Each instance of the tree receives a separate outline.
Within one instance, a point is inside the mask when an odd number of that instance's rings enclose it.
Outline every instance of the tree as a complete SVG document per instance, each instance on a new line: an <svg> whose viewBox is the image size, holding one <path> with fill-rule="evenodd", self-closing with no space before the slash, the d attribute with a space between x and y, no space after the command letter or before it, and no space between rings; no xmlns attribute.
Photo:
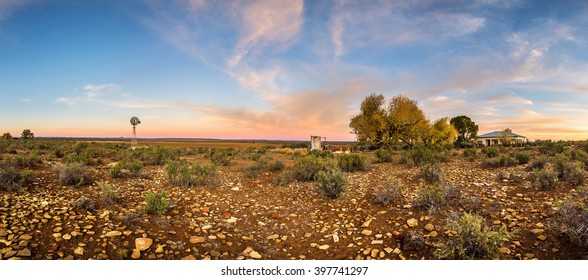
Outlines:
<svg viewBox="0 0 588 280"><path fill-rule="evenodd" d="M385 107L385 100L384 96L373 93L365 98L360 107L360 114L352 117L349 125L352 130L352 133L356 134L358 141L371 145L380 146L385 144L389 141L387 118L387 113Z"/></svg>
<svg viewBox="0 0 588 280"><path fill-rule="evenodd" d="M512 140L512 130L508 128L506 128L500 132L500 141L503 146L508 146L511 144Z"/></svg>
<svg viewBox="0 0 588 280"><path fill-rule="evenodd" d="M30 139L34 138L34 133L32 133L30 129L24 129L22 133L21 134L21 138L24 139Z"/></svg>
<svg viewBox="0 0 588 280"><path fill-rule="evenodd" d="M462 115L455 117L450 120L450 124L457 130L458 135L455 143L460 146L463 146L464 143L471 141L477 136L478 129L478 125L475 124L469 117Z"/></svg>
<svg viewBox="0 0 588 280"><path fill-rule="evenodd" d="M12 135L8 132L7 132L3 134L0 138L1 139L12 139Z"/></svg>
<svg viewBox="0 0 588 280"><path fill-rule="evenodd" d="M427 145L434 145L441 144L439 145L449 144L453 142L457 134L456 129L448 122L448 118L444 117L437 120L432 123L429 128L424 134L423 142Z"/></svg>
<svg viewBox="0 0 588 280"><path fill-rule="evenodd" d="M389 117L389 135L395 140L399 140L412 147L422 139L422 133L427 130L429 126L429 122L422 111L418 106L416 101L401 95L393 97L390 101L389 109L388 113Z"/></svg>
<svg viewBox="0 0 588 280"><path fill-rule="evenodd" d="M416 101L403 96L394 96L387 105L385 98L381 95L372 94L365 98L361 105L360 114L352 117L350 123L350 127L357 137L358 141L368 144L377 146L381 146L400 141L412 147L423 142L426 137L425 133L429 130L431 124L429 122L422 111L418 106Z"/></svg>

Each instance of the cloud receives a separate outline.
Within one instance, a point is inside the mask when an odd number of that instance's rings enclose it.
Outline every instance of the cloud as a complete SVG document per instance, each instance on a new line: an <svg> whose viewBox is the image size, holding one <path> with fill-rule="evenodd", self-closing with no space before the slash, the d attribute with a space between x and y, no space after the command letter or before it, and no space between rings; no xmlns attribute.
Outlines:
<svg viewBox="0 0 588 280"><path fill-rule="evenodd" d="M26 0L0 0L0 21L5 19L9 17L16 10L21 7L29 4L34 1Z"/></svg>
<svg viewBox="0 0 588 280"><path fill-rule="evenodd" d="M534 104L532 100L523 98L511 92L507 92L509 93L496 94L486 98L485 100L491 103L497 104L495 103L503 104L507 106L515 104L526 105L532 105Z"/></svg>
<svg viewBox="0 0 588 280"><path fill-rule="evenodd" d="M18 100L23 103L27 103L31 101L33 99L29 98L23 98Z"/></svg>
<svg viewBox="0 0 588 280"><path fill-rule="evenodd" d="M359 49L369 46L383 48L412 43L432 43L443 42L449 39L464 36L476 32L485 26L486 19L461 10L450 10L442 9L431 2L389 1L378 1L367 3L363 1L341 1L335 5L329 24L335 56L340 56L349 50Z"/></svg>
<svg viewBox="0 0 588 280"><path fill-rule="evenodd" d="M60 104L65 104L69 106L69 107L73 107L80 101L80 97L69 98L65 97L59 97L53 102Z"/></svg>
<svg viewBox="0 0 588 280"><path fill-rule="evenodd" d="M303 19L302 14L305 3L301 0L286 0L282 1L268 0L261 0L248 3L239 8L241 17L240 28L240 36L233 55L228 62L229 67L234 67L240 63L244 56L261 51L270 47L274 50L279 47L283 48L292 44L301 28L303 23Z"/></svg>

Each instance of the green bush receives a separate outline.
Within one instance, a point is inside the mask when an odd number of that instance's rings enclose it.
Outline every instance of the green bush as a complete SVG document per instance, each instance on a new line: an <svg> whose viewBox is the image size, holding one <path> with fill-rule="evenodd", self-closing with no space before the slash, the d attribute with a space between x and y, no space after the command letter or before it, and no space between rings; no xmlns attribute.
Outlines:
<svg viewBox="0 0 588 280"><path fill-rule="evenodd" d="M553 218L548 223L548 228L564 236L567 236L571 242L584 248L588 248L588 192L583 192L579 198L574 199L570 198L566 200L559 206L557 211Z"/></svg>
<svg viewBox="0 0 588 280"><path fill-rule="evenodd" d="M285 166L283 162L279 160L274 160L269 166L269 170L272 171L279 171L283 170Z"/></svg>
<svg viewBox="0 0 588 280"><path fill-rule="evenodd" d="M387 149L381 148L383 149L378 149L375 153L375 154L377 158L377 162L380 163L388 162L392 162L392 152L388 149Z"/></svg>
<svg viewBox="0 0 588 280"><path fill-rule="evenodd" d="M210 158L211 162L215 165L222 166L227 166L230 164L232 156L232 152L230 150L226 149L212 149L211 151Z"/></svg>
<svg viewBox="0 0 588 280"><path fill-rule="evenodd" d="M584 184L585 180L585 175L581 167L578 166L574 164L568 164L570 165L566 166L565 172L563 178L564 180L574 186L579 186Z"/></svg>
<svg viewBox="0 0 588 280"><path fill-rule="evenodd" d="M482 153L483 153L487 156L485 157L492 158L498 156L499 152L499 150L497 148L493 147L486 147L482 149Z"/></svg>
<svg viewBox="0 0 588 280"><path fill-rule="evenodd" d="M295 179L301 181L313 181L319 172L322 171L336 170L338 167L337 161L333 158L329 157L324 157L318 156L314 154L308 154L308 155L298 158L293 168L293 174Z"/></svg>
<svg viewBox="0 0 588 280"><path fill-rule="evenodd" d="M148 214L155 214L162 215L167 212L169 206L169 202L165 200L167 193L165 192L148 192L143 195L146 202L145 211Z"/></svg>
<svg viewBox="0 0 588 280"><path fill-rule="evenodd" d="M524 152L517 152L514 154L514 158L518 161L518 164L526 164L529 162L530 158L529 154Z"/></svg>
<svg viewBox="0 0 588 280"><path fill-rule="evenodd" d="M399 202L403 197L403 192L401 187L397 180L391 179L385 187L376 190L375 195L375 199L376 203L382 206L385 206L393 202Z"/></svg>
<svg viewBox="0 0 588 280"><path fill-rule="evenodd" d="M123 169L123 163L121 162L117 162L115 165L111 166L110 170L110 174L112 178L121 178L123 175L122 171Z"/></svg>
<svg viewBox="0 0 588 280"><path fill-rule="evenodd" d="M38 155L38 151L34 150L24 155L20 155L16 156L16 163L19 167L24 168L33 168L42 162Z"/></svg>
<svg viewBox="0 0 588 280"><path fill-rule="evenodd" d="M347 184L347 180L342 172L338 171L328 170L330 171L321 171L317 173L316 180L317 186L321 194L326 197L331 199L335 199L341 197L346 190Z"/></svg>
<svg viewBox="0 0 588 280"><path fill-rule="evenodd" d="M442 176L442 171L439 165L437 164L426 164L421 167L420 172L421 177L427 182L432 183L441 183L443 175Z"/></svg>
<svg viewBox="0 0 588 280"><path fill-rule="evenodd" d="M126 164L126 166L131 174L131 175L136 177L137 176L139 175L141 170L144 166L142 162L137 160L135 160Z"/></svg>
<svg viewBox="0 0 588 280"><path fill-rule="evenodd" d="M258 178L260 174L263 170L265 166L265 163L261 161L259 161L249 166L244 169L244 173L247 178L251 178L253 179Z"/></svg>
<svg viewBox="0 0 588 280"><path fill-rule="evenodd" d="M201 164L197 163L191 164L184 160L177 162L170 162L165 166L165 170L168 181L171 185L186 187L206 186L213 182L213 180L217 172L215 164Z"/></svg>
<svg viewBox="0 0 588 280"><path fill-rule="evenodd" d="M508 167L512 166L517 165L518 161L508 155L503 154L498 157L484 159L481 164L485 167L491 167L495 168L500 167Z"/></svg>
<svg viewBox="0 0 588 280"><path fill-rule="evenodd" d="M291 183L295 180L293 172L289 171L285 171L275 176L273 180L273 184L277 186L285 186Z"/></svg>
<svg viewBox="0 0 588 280"><path fill-rule="evenodd" d="M102 191L102 198L105 204L108 205L112 205L117 203L120 199L120 195L113 186L110 185L105 182L99 182L98 184Z"/></svg>
<svg viewBox="0 0 588 280"><path fill-rule="evenodd" d="M463 213L451 215L448 219L446 227L451 230L456 231L458 235L450 239L436 252L436 256L441 259L453 259L476 260L493 258L497 256L498 250L502 243L507 242L514 236L503 226L496 231L485 225L485 219L477 214Z"/></svg>
<svg viewBox="0 0 588 280"><path fill-rule="evenodd" d="M95 209L95 203L90 199L85 196L81 196L81 197L75 200L73 204L73 208L75 209L79 209L89 211L94 211Z"/></svg>
<svg viewBox="0 0 588 280"><path fill-rule="evenodd" d="M0 192L8 191L12 191L16 190L21 187L20 181L21 177L21 173L12 166L3 166L1 167L0 168Z"/></svg>
<svg viewBox="0 0 588 280"><path fill-rule="evenodd" d="M366 156L359 154L342 154L338 159L339 166L342 170L346 172L361 171L366 171L371 169L370 165Z"/></svg>
<svg viewBox="0 0 588 280"><path fill-rule="evenodd" d="M547 160L544 158L542 157L532 162L528 168L530 169L528 170L542 170L545 166L547 164Z"/></svg>
<svg viewBox="0 0 588 280"><path fill-rule="evenodd" d="M88 185L92 183L92 178L88 175L88 171L85 166L78 163L69 164L64 166L57 167L58 176L61 184L79 187L82 186Z"/></svg>
<svg viewBox="0 0 588 280"><path fill-rule="evenodd" d="M424 208L426 210L430 213L432 213L436 211L442 207L450 200L454 198L459 198L460 192L454 185L434 184L421 189L417 194L415 206Z"/></svg>
<svg viewBox="0 0 588 280"><path fill-rule="evenodd" d="M536 170L531 173L530 178L533 186L538 189L543 190L551 190L555 188L557 186L558 178L556 173L546 170Z"/></svg>
<svg viewBox="0 0 588 280"><path fill-rule="evenodd" d="M558 154L556 157L554 165L555 170L558 174L558 178L563 178L568 167L568 163L569 161L568 157L562 154Z"/></svg>
<svg viewBox="0 0 588 280"><path fill-rule="evenodd" d="M464 149L463 154L463 156L469 158L478 156L477 155L477 150L474 148L467 148L469 149Z"/></svg>

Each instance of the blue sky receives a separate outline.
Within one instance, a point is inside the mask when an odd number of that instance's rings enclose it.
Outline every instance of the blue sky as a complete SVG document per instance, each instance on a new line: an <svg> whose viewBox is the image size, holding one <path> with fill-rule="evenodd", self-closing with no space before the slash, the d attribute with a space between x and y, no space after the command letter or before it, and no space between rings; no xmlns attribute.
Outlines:
<svg viewBox="0 0 588 280"><path fill-rule="evenodd" d="M142 121L137 133L142 137L184 137L306 139L311 135L325 136L329 139L354 140L348 126L350 117L358 112L361 100L373 92L387 96L404 95L416 100L430 120L466 114L479 124L481 133L507 128L533 139L588 139L588 9L585 1L517 1L497 0L461 1L218 1L196 0L159 1L80 1L0 0L0 130L17 135L26 127L39 136L130 136L130 116L138 116Z"/></svg>

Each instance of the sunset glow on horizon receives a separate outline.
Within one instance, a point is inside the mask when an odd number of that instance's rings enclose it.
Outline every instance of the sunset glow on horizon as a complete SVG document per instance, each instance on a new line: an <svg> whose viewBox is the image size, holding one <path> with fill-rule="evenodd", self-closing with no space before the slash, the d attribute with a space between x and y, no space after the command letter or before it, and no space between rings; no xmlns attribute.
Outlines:
<svg viewBox="0 0 588 280"><path fill-rule="evenodd" d="M348 122L358 112L361 101L371 93L383 94L387 98L401 94L415 100L430 120L466 115L479 125L479 134L508 128L531 139L588 140L588 1L465 0L447 1L332 1L272 0L226 1L188 0L74 1L0 0L0 133L9 132L16 137L26 128L41 137L132 137L130 118L136 115L142 122L137 127L138 138L192 138L308 140L311 134L323 136L330 140L355 140Z"/></svg>

